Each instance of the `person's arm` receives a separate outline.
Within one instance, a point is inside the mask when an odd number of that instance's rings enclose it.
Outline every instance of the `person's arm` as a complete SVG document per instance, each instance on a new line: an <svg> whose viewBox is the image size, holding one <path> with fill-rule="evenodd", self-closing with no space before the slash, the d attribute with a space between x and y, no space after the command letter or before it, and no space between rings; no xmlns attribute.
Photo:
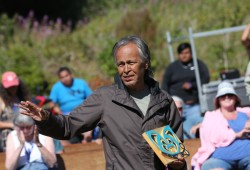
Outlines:
<svg viewBox="0 0 250 170"><path fill-rule="evenodd" d="M196 134L197 130L199 130L200 126L201 126L201 122L197 124L192 126L190 130L190 134Z"/></svg>
<svg viewBox="0 0 250 170"><path fill-rule="evenodd" d="M201 84L204 84L209 83L210 79L210 76L209 71L206 65L207 64L205 64L201 61L199 60L198 62L200 67L199 67L201 82Z"/></svg>
<svg viewBox="0 0 250 170"><path fill-rule="evenodd" d="M250 120L248 120L245 124L244 128L243 128L240 132L236 133L236 138L249 138L250 140Z"/></svg>
<svg viewBox="0 0 250 170"><path fill-rule="evenodd" d="M55 103L51 101L51 102L48 103L50 109L51 108L53 111L54 112L57 114L62 114L62 112L56 103Z"/></svg>
<svg viewBox="0 0 250 170"><path fill-rule="evenodd" d="M54 110L52 111L58 114L62 114L62 112L57 104L58 100L58 92L56 84L57 85L56 83L55 86L54 84L51 90L49 98L51 101L49 104L49 107Z"/></svg>
<svg viewBox="0 0 250 170"><path fill-rule="evenodd" d="M207 67L202 61L198 60L196 61L198 61L198 65L200 78L201 85L208 83L210 80L210 76L209 71ZM197 89L197 83L196 79L193 81L189 83L191 83L190 88L191 90L191 88L193 89Z"/></svg>
<svg viewBox="0 0 250 170"><path fill-rule="evenodd" d="M250 41L249 37L250 33L250 22L244 30L241 37L241 41L246 48L250 48Z"/></svg>
<svg viewBox="0 0 250 170"><path fill-rule="evenodd" d="M250 57L250 37L249 39L250 33L250 23L249 23L243 32L241 37L241 41L242 43L245 47L247 51L249 59Z"/></svg>
<svg viewBox="0 0 250 170"><path fill-rule="evenodd" d="M14 126L12 122L8 122L0 121L0 129L4 129L8 128L13 129Z"/></svg>
<svg viewBox="0 0 250 170"><path fill-rule="evenodd" d="M85 81L83 81L84 91L84 92L86 96L86 98L92 94L92 90L91 89Z"/></svg>
<svg viewBox="0 0 250 170"><path fill-rule="evenodd" d="M99 91L96 91L84 101L84 103L75 109L67 116L59 115L55 116L48 112L40 108L32 103L28 101L24 102L23 100L20 104L20 108L24 109L20 112L33 118L38 126L39 133L56 138L62 140L67 140L76 135L94 129L100 121L102 116L103 108L102 102L105 101Z"/></svg>
<svg viewBox="0 0 250 170"><path fill-rule="evenodd" d="M24 146L25 140L24 135L22 131L17 131L18 139L19 137L20 145L16 148L14 147L14 143L13 139L12 134L11 132L7 137L6 146L6 155L5 166L7 170L15 170L17 168L16 166L22 150Z"/></svg>
<svg viewBox="0 0 250 170"><path fill-rule="evenodd" d="M35 125L34 134L34 142L37 146L39 150L40 151L43 158L43 159L49 168L51 168L55 166L56 162L55 150L53 140L52 138L46 136L45 139L45 144L40 143L38 131L36 126Z"/></svg>

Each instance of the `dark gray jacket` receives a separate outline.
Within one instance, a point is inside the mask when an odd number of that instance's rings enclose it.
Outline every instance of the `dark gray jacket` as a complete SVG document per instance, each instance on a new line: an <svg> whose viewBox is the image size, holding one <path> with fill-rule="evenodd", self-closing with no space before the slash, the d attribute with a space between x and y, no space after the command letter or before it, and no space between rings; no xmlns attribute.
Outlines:
<svg viewBox="0 0 250 170"><path fill-rule="evenodd" d="M92 129L99 126L102 131L107 170L161 170L165 170L164 166L147 143L142 136L143 132L169 124L182 141L182 124L181 119L174 103L168 94L160 90L157 82L152 79L146 83L150 86L151 97L148 109L145 117L128 93L121 81L113 85L107 87L103 87L95 91L92 95L87 98L83 104L71 112L69 116L52 116L51 114L47 121L37 122L40 133L60 139L68 139L73 136Z"/></svg>

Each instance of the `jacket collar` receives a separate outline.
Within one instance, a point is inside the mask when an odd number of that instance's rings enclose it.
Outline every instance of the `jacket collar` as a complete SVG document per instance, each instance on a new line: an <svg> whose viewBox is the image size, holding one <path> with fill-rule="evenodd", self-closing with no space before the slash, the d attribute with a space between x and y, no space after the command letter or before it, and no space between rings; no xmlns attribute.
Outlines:
<svg viewBox="0 0 250 170"><path fill-rule="evenodd" d="M160 93L159 83L154 80L153 78L149 77L147 78L145 78L145 82L148 86L150 90L151 95L155 95ZM117 84L118 88L118 89L125 90L127 93L128 91L126 87L123 83L121 79L118 74L116 74L114 80L115 80L115 84Z"/></svg>
<svg viewBox="0 0 250 170"><path fill-rule="evenodd" d="M151 116L155 111L161 107L165 107L163 106L166 105L166 101L168 104L168 98L166 94L165 93L161 93L161 91L159 87L159 83L157 82L152 78L149 78L145 79L145 82L148 86L150 90L151 98L148 108L149 111L152 107L153 109L149 112L149 116ZM115 90L115 94L112 99L112 100L121 104L129 107L133 109L135 109L142 115L141 111L140 110L134 101L130 96L126 87L123 83L117 73L115 76L115 83L117 88ZM153 107L156 105L160 106L156 108Z"/></svg>

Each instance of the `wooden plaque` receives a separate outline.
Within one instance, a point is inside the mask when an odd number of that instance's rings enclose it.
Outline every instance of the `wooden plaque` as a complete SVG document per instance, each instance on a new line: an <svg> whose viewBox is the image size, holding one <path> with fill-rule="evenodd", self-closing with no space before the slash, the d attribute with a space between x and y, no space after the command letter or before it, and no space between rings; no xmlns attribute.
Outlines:
<svg viewBox="0 0 250 170"><path fill-rule="evenodd" d="M185 147L182 143L177 136L170 127L171 126L167 125L159 128L147 131L142 134L145 139L156 154L163 163L165 165L166 165L172 162L177 159L178 154L181 154L184 158L189 156L189 152L185 149Z"/></svg>

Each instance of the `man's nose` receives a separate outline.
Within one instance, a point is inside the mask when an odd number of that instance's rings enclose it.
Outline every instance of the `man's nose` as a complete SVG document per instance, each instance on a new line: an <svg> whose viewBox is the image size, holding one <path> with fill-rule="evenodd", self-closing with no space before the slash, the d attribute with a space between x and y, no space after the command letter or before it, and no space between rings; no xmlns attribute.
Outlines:
<svg viewBox="0 0 250 170"><path fill-rule="evenodd" d="M130 68L129 64L126 64L124 67L124 72L129 72L131 68Z"/></svg>

